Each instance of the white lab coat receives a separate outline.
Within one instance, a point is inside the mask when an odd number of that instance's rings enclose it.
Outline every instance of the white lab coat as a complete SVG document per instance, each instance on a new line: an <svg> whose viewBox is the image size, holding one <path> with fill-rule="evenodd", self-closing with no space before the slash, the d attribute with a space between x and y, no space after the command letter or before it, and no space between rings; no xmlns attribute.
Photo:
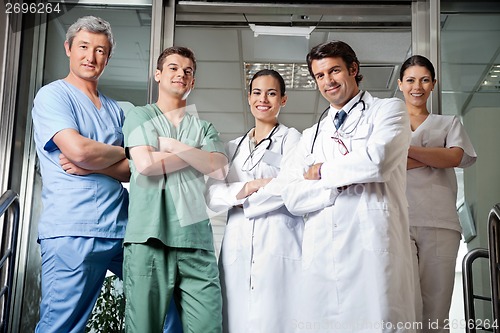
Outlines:
<svg viewBox="0 0 500 333"><path fill-rule="evenodd" d="M367 106L363 113L361 103L353 109L340 129L340 137L350 152L344 157L332 137L336 131L332 121L337 110L332 108L321 122L313 153L310 153L316 126L306 129L289 163L282 171L283 176L295 179L282 191L285 204L292 213L305 216L305 226L303 244L303 274L301 312L294 325L297 329L312 332L413 332L415 317L413 299L413 285L407 202L405 194L407 152L410 140L410 126L404 102L398 99L376 99L366 92L363 99ZM312 163L323 162L320 180L304 180L303 175L305 161ZM347 111L359 98L359 94L343 108Z"/></svg>
<svg viewBox="0 0 500 333"><path fill-rule="evenodd" d="M301 275L301 247L304 224L302 217L294 216L287 211L279 194L284 184L275 179L265 187L243 200L237 200L236 195L247 182L254 179L276 177L285 159L280 156L295 147L300 137L300 132L280 124L276 132L272 137L272 144L261 162L250 172L242 172L242 166L250 151L248 136L242 141L228 174L226 182L212 181L208 184L207 201L209 208L218 213L229 209L227 224L223 238L220 259L221 280L223 296L224 332L237 333L289 333L298 303L298 288ZM228 157L232 158L241 137L228 143ZM267 186L279 189L274 192L267 191Z"/></svg>

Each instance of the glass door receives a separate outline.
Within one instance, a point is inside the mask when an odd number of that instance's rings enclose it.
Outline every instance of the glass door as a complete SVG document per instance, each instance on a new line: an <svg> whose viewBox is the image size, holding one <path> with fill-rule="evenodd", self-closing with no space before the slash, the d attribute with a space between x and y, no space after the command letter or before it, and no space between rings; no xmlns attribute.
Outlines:
<svg viewBox="0 0 500 333"><path fill-rule="evenodd" d="M23 33L26 37L22 48L24 71L29 72L24 79L26 87L30 87L30 91L21 91L20 95L25 94L22 100L31 101L26 107L19 107L18 126L24 128L25 137L17 144L28 147L23 154L23 167L16 171L14 177L21 179L21 191L26 197L19 249L19 270L17 278L17 286L12 325L13 331L26 332L33 332L38 319L38 305L40 301L40 250L37 241L37 222L41 207L41 180L31 136L31 107L32 99L38 89L43 85L66 76L69 70L69 64L64 48L65 35L68 27L80 17L90 15L101 17L110 23L116 43L116 48L100 80L98 89L105 95L119 101L125 112L133 105L145 105L148 101L148 86L150 53L152 6L151 1L130 1L126 2L112 1L79 1L78 5L73 5L61 15L49 15L36 22L26 22Z"/></svg>

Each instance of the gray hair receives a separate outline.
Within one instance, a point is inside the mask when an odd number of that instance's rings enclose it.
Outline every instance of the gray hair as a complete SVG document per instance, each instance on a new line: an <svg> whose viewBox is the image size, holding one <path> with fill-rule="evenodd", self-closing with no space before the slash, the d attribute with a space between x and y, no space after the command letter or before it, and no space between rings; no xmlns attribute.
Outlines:
<svg viewBox="0 0 500 333"><path fill-rule="evenodd" d="M75 36L80 30L84 30L93 33L97 33L104 34L107 36L110 46L108 58L111 57L114 48L116 44L115 43L109 22L106 21L98 17L92 16L85 16L80 18L68 28L66 35L66 42L68 42L70 50Z"/></svg>

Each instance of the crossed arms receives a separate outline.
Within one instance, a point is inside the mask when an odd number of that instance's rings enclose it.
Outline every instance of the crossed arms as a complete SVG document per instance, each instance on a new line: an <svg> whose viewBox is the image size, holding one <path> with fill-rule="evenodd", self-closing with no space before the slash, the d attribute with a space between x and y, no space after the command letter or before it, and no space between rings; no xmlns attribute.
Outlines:
<svg viewBox="0 0 500 333"><path fill-rule="evenodd" d="M148 176L167 174L180 170L189 166L214 179L222 180L226 177L228 160L224 154L216 152L208 152L201 149L192 147L175 139L166 137L158 137L159 146L158 150L151 146L135 146L130 148L130 155L135 166L138 172L143 175Z"/></svg>
<svg viewBox="0 0 500 333"><path fill-rule="evenodd" d="M457 167L461 162L464 152L463 148L457 147L446 148L438 147L428 147L410 146L408 151L407 170L415 168L428 166L436 168L450 168Z"/></svg>
<svg viewBox="0 0 500 333"><path fill-rule="evenodd" d="M116 179L122 182L128 182L130 178L130 172L128 162L125 158L125 153L123 147L106 144L82 136L79 132L74 129L64 129L54 135L53 140L61 151L60 160L60 164L64 171L70 174L84 176L92 173L96 173L106 175Z"/></svg>

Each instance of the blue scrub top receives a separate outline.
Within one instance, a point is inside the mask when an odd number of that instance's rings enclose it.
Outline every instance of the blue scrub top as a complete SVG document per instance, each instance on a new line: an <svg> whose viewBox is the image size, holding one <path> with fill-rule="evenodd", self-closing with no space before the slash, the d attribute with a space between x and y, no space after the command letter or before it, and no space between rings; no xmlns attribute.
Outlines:
<svg viewBox="0 0 500 333"><path fill-rule="evenodd" d="M99 110L84 93L64 80L57 80L41 88L35 98L32 112L35 141L42 179L42 200L43 208L39 222L39 239L67 236L99 237L108 238L123 238L127 221L128 193L123 187L120 181L105 175L95 174L84 176L77 176L66 173L59 164L59 156L61 152L52 139L56 133L64 129L76 129L82 136L104 143L123 147L123 136L121 128L124 120L124 113L115 101L99 93L102 106Z"/></svg>

